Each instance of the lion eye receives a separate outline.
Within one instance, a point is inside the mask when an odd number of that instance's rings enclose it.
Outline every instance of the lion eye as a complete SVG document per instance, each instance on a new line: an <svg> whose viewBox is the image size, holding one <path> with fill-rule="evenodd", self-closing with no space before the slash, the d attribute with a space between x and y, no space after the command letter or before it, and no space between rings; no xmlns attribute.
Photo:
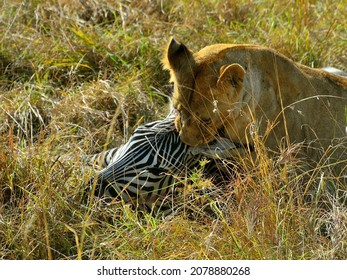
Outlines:
<svg viewBox="0 0 347 280"><path fill-rule="evenodd" d="M209 118L207 119L201 119L202 122L207 125L211 124L211 119Z"/></svg>

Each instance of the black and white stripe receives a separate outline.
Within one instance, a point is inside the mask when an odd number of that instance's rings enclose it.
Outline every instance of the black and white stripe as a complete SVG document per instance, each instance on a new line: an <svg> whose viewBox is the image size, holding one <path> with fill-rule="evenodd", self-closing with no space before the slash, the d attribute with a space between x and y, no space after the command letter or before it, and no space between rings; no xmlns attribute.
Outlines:
<svg viewBox="0 0 347 280"><path fill-rule="evenodd" d="M82 159L85 163L96 168L106 168L111 162L114 158L119 148L120 147L116 147L93 155L84 156Z"/></svg>
<svg viewBox="0 0 347 280"><path fill-rule="evenodd" d="M231 142L223 138L208 145L197 147L190 147L184 144L180 139L174 125L174 116L169 116L166 120L152 122L144 125L137 128L127 143L117 149L113 149L94 157L94 160L98 159L105 168L101 170L97 177L93 182L96 196L103 197L109 200L115 198L122 198L125 203L129 202L141 209L148 209L152 211L158 209L162 203L163 199L169 194L180 179L183 178L197 166L203 157L214 159L220 156L225 157L229 151L235 147Z"/></svg>

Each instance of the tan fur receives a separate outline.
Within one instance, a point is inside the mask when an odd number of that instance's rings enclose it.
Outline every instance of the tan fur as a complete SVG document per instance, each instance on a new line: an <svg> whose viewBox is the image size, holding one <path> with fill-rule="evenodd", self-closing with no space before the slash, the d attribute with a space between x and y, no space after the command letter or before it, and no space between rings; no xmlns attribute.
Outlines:
<svg viewBox="0 0 347 280"><path fill-rule="evenodd" d="M318 159L322 152L322 148L327 149L334 139L346 139L347 79L321 70L309 68L292 61L272 49L251 45L233 45L223 44L208 46L196 53L191 52L187 47L172 39L168 47L164 64L171 74L171 79L174 83L173 105L179 113L176 123L182 141L189 145L194 146L208 142L214 138L218 131L222 131L230 140L243 144L252 144L254 134L260 135L269 150L277 151L282 147L297 143L304 143L311 158ZM346 158L346 153L345 147L335 153L335 157Z"/></svg>

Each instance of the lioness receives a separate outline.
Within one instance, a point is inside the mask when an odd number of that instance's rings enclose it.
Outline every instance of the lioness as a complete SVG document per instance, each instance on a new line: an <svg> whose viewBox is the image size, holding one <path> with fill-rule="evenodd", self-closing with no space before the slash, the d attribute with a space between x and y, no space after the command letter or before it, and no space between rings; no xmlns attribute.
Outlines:
<svg viewBox="0 0 347 280"><path fill-rule="evenodd" d="M183 142L191 146L196 146L208 142L221 132L232 141L248 146L254 145L254 136L260 137L269 151L277 151L292 144L302 143L308 156L316 161L333 144L338 147L332 155L336 161L343 162L347 157L346 146L340 142L346 141L347 95L347 78L329 73L318 69L313 69L292 61L279 53L271 49L253 45L243 45L221 44L208 46L194 54L184 45L171 38L163 63L166 69L170 70L171 80L174 84L173 104L178 112L176 120L176 127Z"/></svg>

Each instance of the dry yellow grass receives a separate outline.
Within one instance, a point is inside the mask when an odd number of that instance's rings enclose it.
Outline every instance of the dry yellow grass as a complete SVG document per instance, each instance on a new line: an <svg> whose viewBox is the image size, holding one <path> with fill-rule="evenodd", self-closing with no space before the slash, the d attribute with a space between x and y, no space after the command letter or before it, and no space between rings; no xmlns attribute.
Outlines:
<svg viewBox="0 0 347 280"><path fill-rule="evenodd" d="M95 205L88 206L81 203L82 193L91 174L79 161L79 155L101 151L106 144L110 147L120 145L138 124L164 117L167 111L167 97L171 91L167 74L161 66L162 51L171 35L175 35L195 50L212 43L255 43L275 48L295 60L309 66L320 67L328 65L347 70L346 43L346 27L347 17L345 1L234 1L133 1L107 0L69 1L3 1L0 5L0 191L0 259L347 259L347 210L346 205L347 187L330 176L328 168L315 172L306 185L300 163L292 158L295 148L284 152L281 158L269 159L265 152L260 152L258 164L241 164L244 168L221 190L205 181L198 174L193 174L192 183L182 190L176 202L180 207L174 214L163 218L146 215L140 217L126 205L121 204L106 208ZM113 125L113 117L117 109L121 109ZM72 157L70 162L62 157Z"/></svg>

